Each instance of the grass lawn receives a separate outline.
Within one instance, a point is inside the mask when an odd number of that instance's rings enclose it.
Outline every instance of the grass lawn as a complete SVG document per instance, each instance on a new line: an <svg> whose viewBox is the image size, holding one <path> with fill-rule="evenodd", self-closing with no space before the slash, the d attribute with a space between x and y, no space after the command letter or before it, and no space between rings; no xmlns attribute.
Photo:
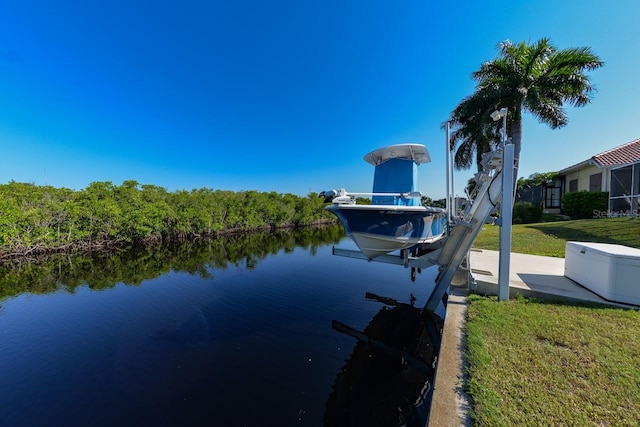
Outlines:
<svg viewBox="0 0 640 427"><path fill-rule="evenodd" d="M563 221L528 224L512 225L512 252L559 257L565 257L565 241L581 241L619 244L633 247L640 248L640 218L609 218ZM480 233L474 245L478 249L499 250L499 226L486 225Z"/></svg>
<svg viewBox="0 0 640 427"><path fill-rule="evenodd" d="M539 302L522 298L500 303L496 299L470 295L466 327L467 341L468 391L474 400L472 413L474 424L484 426L539 426L560 425L589 426L640 425L640 311Z"/></svg>
<svg viewBox="0 0 640 427"><path fill-rule="evenodd" d="M483 426L531 426L535 425L606 426L640 426L640 311L535 301L522 298L503 302L470 294L466 326L466 344L468 377L467 389L473 400L472 416L475 424ZM566 241L571 240L620 244L640 248L640 218L605 218L600 219L549 222L534 224L514 225L512 229L512 251L528 254L564 257ZM499 227L487 225L480 234L474 248L498 250Z"/></svg>

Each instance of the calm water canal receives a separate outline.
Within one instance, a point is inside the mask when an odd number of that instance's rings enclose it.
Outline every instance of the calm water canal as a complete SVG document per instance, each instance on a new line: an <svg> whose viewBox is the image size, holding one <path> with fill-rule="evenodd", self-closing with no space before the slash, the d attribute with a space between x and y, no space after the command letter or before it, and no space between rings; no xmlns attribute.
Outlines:
<svg viewBox="0 0 640 427"><path fill-rule="evenodd" d="M164 426L185 425L248 426L395 425L425 416L426 383L430 378L434 352L438 344L439 320L423 322L419 310L425 303L436 273L434 269L425 270L412 283L408 269L397 266L332 256L331 246L352 247L339 228L244 236L171 248L144 249L89 258L63 256L33 264L0 265L0 426L143 425ZM365 331L369 344L357 341ZM374 295L397 300L395 305Z"/></svg>

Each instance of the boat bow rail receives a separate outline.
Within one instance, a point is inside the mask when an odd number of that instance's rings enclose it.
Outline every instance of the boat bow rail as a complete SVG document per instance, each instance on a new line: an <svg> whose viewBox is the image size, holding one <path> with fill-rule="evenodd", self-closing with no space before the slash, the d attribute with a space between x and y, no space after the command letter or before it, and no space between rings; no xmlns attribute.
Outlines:
<svg viewBox="0 0 640 427"><path fill-rule="evenodd" d="M408 199L411 198L420 198L424 195L419 191L415 191L400 193L396 193L388 192L384 193L376 192L348 192L343 188L336 190L327 190L319 192L319 197L323 197L326 203L330 202L338 204L355 204L355 197L392 197Z"/></svg>

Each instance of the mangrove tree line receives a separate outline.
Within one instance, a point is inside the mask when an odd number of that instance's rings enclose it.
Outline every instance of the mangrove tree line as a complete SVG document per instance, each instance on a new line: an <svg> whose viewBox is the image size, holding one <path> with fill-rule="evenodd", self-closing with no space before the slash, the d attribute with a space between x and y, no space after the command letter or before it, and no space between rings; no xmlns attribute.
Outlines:
<svg viewBox="0 0 640 427"><path fill-rule="evenodd" d="M94 182L82 190L75 190L15 182L0 185L0 257L71 250L97 249L132 244L173 241L204 237L212 237L233 232L305 226L333 222L332 216L323 209L323 201L313 192L306 197L272 192L242 191L238 192L207 189L182 190L171 192L159 186L143 184L128 179L118 186L110 182Z"/></svg>

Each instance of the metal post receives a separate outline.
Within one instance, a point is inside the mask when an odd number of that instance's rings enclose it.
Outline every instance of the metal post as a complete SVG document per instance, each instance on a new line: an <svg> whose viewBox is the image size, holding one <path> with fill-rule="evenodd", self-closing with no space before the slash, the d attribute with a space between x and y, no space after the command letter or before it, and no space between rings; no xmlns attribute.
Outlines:
<svg viewBox="0 0 640 427"><path fill-rule="evenodd" d="M510 250L511 252L511 239L514 186L514 145L507 143L506 130L506 114L504 118L503 137L504 146L503 157L502 186L502 191L500 213L500 251L499 256L498 297L499 301L509 300Z"/></svg>
<svg viewBox="0 0 640 427"><path fill-rule="evenodd" d="M450 158L451 166L450 164L451 176L451 186L452 208L452 219L454 218L457 213L458 206L456 196L455 190L454 169L455 171L454 164L454 156L452 151L450 151Z"/></svg>
<svg viewBox="0 0 640 427"><path fill-rule="evenodd" d="M446 195L445 208L447 212L447 227L449 227L452 221L451 211L450 194L451 191L450 186L451 179L450 178L451 170L450 166L451 162L450 135L450 123L448 120L446 123L446 147L445 151L446 157Z"/></svg>

